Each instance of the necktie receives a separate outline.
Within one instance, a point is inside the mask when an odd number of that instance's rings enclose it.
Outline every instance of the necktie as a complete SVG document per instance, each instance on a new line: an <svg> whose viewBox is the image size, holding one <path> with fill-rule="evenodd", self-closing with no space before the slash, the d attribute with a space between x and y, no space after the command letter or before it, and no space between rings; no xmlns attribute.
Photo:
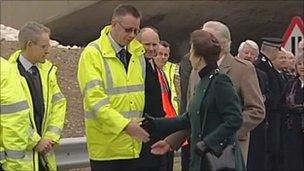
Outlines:
<svg viewBox="0 0 304 171"><path fill-rule="evenodd" d="M122 48L119 53L119 57L122 62L124 65L125 67L127 64L127 59L125 58L127 58L126 54L127 56L126 52L127 53L125 49L123 48Z"/></svg>
<svg viewBox="0 0 304 171"><path fill-rule="evenodd" d="M31 74L35 76L38 74L38 69L34 64L31 68Z"/></svg>

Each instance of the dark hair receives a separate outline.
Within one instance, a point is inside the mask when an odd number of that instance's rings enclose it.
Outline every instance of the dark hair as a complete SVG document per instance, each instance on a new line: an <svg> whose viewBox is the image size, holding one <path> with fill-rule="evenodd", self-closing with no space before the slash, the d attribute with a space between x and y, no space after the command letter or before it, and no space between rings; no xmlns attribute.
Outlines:
<svg viewBox="0 0 304 171"><path fill-rule="evenodd" d="M218 40L210 33L206 31L200 29L192 32L190 36L190 44L192 44L193 48L195 54L205 59L206 64L214 64L218 61L220 52L221 51L221 47Z"/></svg>
<svg viewBox="0 0 304 171"><path fill-rule="evenodd" d="M159 44L167 48L170 48L170 44L166 41L162 40L162 42L161 40Z"/></svg>
<svg viewBox="0 0 304 171"><path fill-rule="evenodd" d="M140 18L141 16L141 14L139 12L134 6L130 5L120 5L118 6L114 9L114 10L113 14L112 19L116 19L120 17L122 17L128 14L130 14L136 18Z"/></svg>

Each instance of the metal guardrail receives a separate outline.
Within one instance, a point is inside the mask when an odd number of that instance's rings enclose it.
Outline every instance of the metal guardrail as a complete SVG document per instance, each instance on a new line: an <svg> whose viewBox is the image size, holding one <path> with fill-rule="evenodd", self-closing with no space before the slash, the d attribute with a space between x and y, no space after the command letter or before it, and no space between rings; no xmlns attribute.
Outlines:
<svg viewBox="0 0 304 171"><path fill-rule="evenodd" d="M55 149L55 152L57 160L58 170L66 170L76 168L90 167L88 154L87 152L86 139L85 137L79 137L77 138L65 138L60 140L60 146Z"/></svg>
<svg viewBox="0 0 304 171"><path fill-rule="evenodd" d="M86 143L86 138L84 137L80 137L76 138L65 138L60 140L60 146L55 149L55 152L57 160L58 170L63 171L61 170L66 170L71 169L89 167L90 165L89 160ZM175 153L174 157L179 157L181 152L180 150L176 152Z"/></svg>

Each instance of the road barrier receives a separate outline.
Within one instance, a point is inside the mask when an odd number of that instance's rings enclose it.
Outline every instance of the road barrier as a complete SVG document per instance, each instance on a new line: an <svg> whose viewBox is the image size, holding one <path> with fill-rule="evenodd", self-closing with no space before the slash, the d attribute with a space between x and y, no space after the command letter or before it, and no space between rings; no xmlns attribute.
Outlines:
<svg viewBox="0 0 304 171"><path fill-rule="evenodd" d="M71 169L88 167L90 166L89 161L88 152L87 154L86 138L84 137L78 137L76 138L65 138L60 140L60 146L55 149L55 153L57 158L58 170L62 171ZM175 157L179 157L180 155L180 150L176 152L175 153Z"/></svg>
<svg viewBox="0 0 304 171"><path fill-rule="evenodd" d="M57 158L58 169L61 170L66 170L70 169L77 168L89 167L89 159L87 151L86 141L86 137L79 137L77 138L65 138L60 140L60 146L55 149L55 153Z"/></svg>

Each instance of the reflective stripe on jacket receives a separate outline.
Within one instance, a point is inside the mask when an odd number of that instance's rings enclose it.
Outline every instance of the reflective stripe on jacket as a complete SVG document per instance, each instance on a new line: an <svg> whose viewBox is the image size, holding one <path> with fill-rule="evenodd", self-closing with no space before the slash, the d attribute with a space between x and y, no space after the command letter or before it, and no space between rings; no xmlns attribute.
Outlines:
<svg viewBox="0 0 304 171"><path fill-rule="evenodd" d="M4 170L25 170L24 163L25 165L25 154L26 148L28 144L28 132L30 124L29 119L29 106L27 102L17 74L8 61L1 57L1 78L1 85L0 118L1 122L0 147L0 156L1 164Z"/></svg>
<svg viewBox="0 0 304 171"><path fill-rule="evenodd" d="M180 90L179 85L179 83L177 86L177 81L180 81L175 77L178 75L179 71L179 66L177 64L169 62L168 62L164 65L163 70L165 74L170 88L171 94L171 102L177 114L179 114L179 99L178 90Z"/></svg>
<svg viewBox="0 0 304 171"><path fill-rule="evenodd" d="M112 47L111 43L108 37L110 30L110 26L106 26L101 32L100 38L89 44L82 53L79 61L78 70L78 80L83 97L83 103L85 114L85 122L88 150L90 159L97 160L106 160L127 159L138 158L141 148L141 143L133 138L123 131L126 125L133 119L137 119L142 116L144 105L144 93L145 61L143 56L144 52L143 46L136 40L131 41L127 49L131 56L127 72L123 64L116 55L115 51Z"/></svg>
<svg viewBox="0 0 304 171"><path fill-rule="evenodd" d="M9 60L14 66L14 68L18 71L22 86L26 96L27 101L30 107L30 115L31 125L29 133L29 143L27 148L26 157L28 161L27 165L28 169L34 170L38 170L38 153L33 149L37 144L41 138L45 139L49 139L55 142L55 143L59 143L60 136L63 128L64 124L66 109L66 99L62 93L57 82L56 72L57 68L53 64L46 60L45 63L38 63L37 67L39 71L42 85L43 97L45 106L45 110L42 125L42 136L37 133L34 118L34 112L32 100L30 91L26 80L20 73L18 69L18 65L17 60L20 55L21 51L17 51L13 54L12 54ZM57 170L56 158L53 151L44 156L42 163L50 170Z"/></svg>

